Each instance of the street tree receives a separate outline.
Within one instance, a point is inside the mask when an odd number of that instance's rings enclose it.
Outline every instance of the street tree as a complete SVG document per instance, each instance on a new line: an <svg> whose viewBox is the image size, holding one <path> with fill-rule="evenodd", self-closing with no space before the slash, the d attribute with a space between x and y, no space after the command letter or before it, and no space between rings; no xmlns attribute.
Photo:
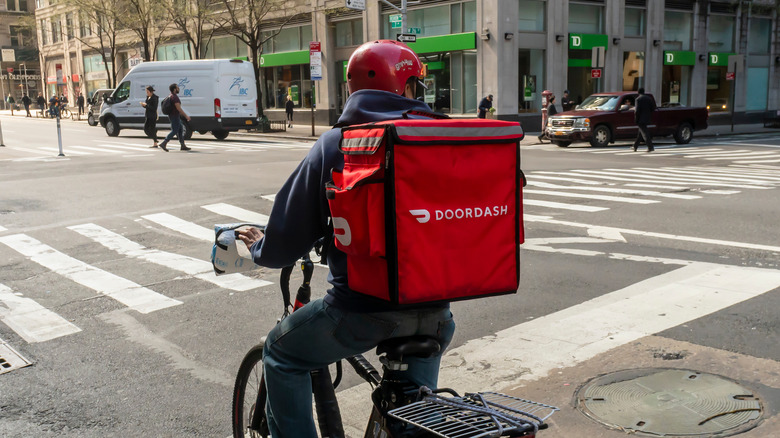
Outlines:
<svg viewBox="0 0 780 438"><path fill-rule="evenodd" d="M62 0L67 8L77 11L80 23L80 30L74 33L73 37L78 40L85 46L95 51L101 56L105 70L108 76L107 83L108 88L114 88L117 80L117 67L115 61L119 46L119 38L122 28L122 17L127 14L127 3L123 1L87 0Z"/></svg>
<svg viewBox="0 0 780 438"><path fill-rule="evenodd" d="M211 17L214 11L212 0L164 0L161 4L167 12L167 19L170 20L172 27L181 32L187 41L191 59L200 59L204 49L210 42L214 33L214 24Z"/></svg>
<svg viewBox="0 0 780 438"><path fill-rule="evenodd" d="M161 41L164 33L169 26L168 21L169 19L168 12L164 4L156 0L120 0L117 2L125 2L124 8L127 12L120 17L120 23L122 28L131 30L137 37L142 46L142 57L145 62L156 60L156 55L157 47Z"/></svg>
<svg viewBox="0 0 780 438"><path fill-rule="evenodd" d="M258 106L259 115L265 123L266 118L263 114L262 97L262 89L260 85L260 58L263 53L264 44L279 34L284 27L301 16L305 12L292 1L286 0L218 0L220 9L215 15L215 31L235 36L247 46L250 53L250 60L253 66L259 105Z"/></svg>

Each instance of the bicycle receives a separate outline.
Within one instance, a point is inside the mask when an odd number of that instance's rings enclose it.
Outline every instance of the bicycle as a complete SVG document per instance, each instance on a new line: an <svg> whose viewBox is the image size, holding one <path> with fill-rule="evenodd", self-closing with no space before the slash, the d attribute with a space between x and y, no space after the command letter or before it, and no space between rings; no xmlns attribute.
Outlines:
<svg viewBox="0 0 780 438"><path fill-rule="evenodd" d="M345 359L359 376L372 386L373 409L363 438L422 438L517 437L534 438L538 431L547 428L546 420L559 408L498 393L489 392L460 395L448 387L435 390L417 386L407 380L393 380L385 377L388 370L405 370L404 356L428 356L441 350L439 343L432 337L392 338L379 344L377 351L382 367L382 374L361 354ZM233 438L270 437L265 410L266 404L266 390L262 367L264 337L260 343L249 350L239 367L234 388L232 414ZM340 360L336 364L336 375L333 381L328 368L311 371L312 389L321 437L341 438L345 436L335 391L342 378L342 366ZM302 259L303 282L298 290L294 304L290 303L289 281L294 266L283 268L280 278L280 285L284 302L284 313L280 321L307 303L312 295L310 285L315 263L307 256ZM316 253L323 257L320 250L315 248Z"/></svg>

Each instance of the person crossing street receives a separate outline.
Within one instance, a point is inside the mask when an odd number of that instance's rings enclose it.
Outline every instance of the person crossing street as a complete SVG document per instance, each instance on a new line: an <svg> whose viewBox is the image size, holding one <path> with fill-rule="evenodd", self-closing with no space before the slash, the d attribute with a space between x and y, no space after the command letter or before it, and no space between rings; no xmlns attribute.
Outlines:
<svg viewBox="0 0 780 438"><path fill-rule="evenodd" d="M189 122L191 119L181 107L181 102L178 96L180 90L177 83L173 83L169 86L171 109L168 115L170 122L171 128L170 132L159 146L163 151L168 152L167 144L175 136L177 137L180 144L180 150L185 151L189 151L192 149L185 145L184 139L183 135L184 135L182 124L182 117Z"/></svg>
<svg viewBox="0 0 780 438"><path fill-rule="evenodd" d="M648 127L652 119L652 115L656 108L654 101L651 97L645 94L644 88L639 88L638 91L639 95L636 100L635 109L635 119L638 129L637 137L633 146L633 150L637 152L640 141L644 141L647 146L647 152L653 152L654 148L651 134Z"/></svg>

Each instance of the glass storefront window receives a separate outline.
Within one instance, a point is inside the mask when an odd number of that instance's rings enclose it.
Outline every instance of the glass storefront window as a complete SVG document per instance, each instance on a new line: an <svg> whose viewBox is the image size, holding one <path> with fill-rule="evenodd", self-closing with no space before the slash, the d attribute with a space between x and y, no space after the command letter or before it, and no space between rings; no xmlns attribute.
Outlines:
<svg viewBox="0 0 780 438"><path fill-rule="evenodd" d="M296 108L311 108L311 100L312 96L309 66L307 65L293 65L263 68L261 69L264 109L284 109L287 95L291 96Z"/></svg>
<svg viewBox="0 0 780 438"><path fill-rule="evenodd" d="M354 46L362 44L363 40L363 22L361 18L360 20L354 20L337 22L335 26L336 35L336 39L335 43L336 47Z"/></svg>
<svg viewBox="0 0 780 438"><path fill-rule="evenodd" d="M421 32L418 37L434 36L465 32L472 32L476 30L476 1L470 1L462 3L457 3L447 6L437 6L411 10L407 12L407 28L420 28ZM396 15L395 11L382 14L382 34L384 38L395 39L397 35L402 33L400 28L390 28L389 15Z"/></svg>
<svg viewBox="0 0 780 438"><path fill-rule="evenodd" d="M160 61L186 60L191 59L187 42L182 42L184 43L171 44L159 46L157 50L157 60Z"/></svg>
<svg viewBox="0 0 780 438"><path fill-rule="evenodd" d="M602 34L604 29L604 8L601 6L570 3L569 8L569 33L576 33Z"/></svg>
<svg viewBox="0 0 780 438"><path fill-rule="evenodd" d="M624 36L645 36L645 18L646 14L644 9L625 7L625 13Z"/></svg>
<svg viewBox="0 0 780 438"><path fill-rule="evenodd" d="M665 11L664 20L664 50L691 50L692 28L693 13L678 11Z"/></svg>
<svg viewBox="0 0 780 438"><path fill-rule="evenodd" d="M519 3L519 18L518 31L539 32L543 32L545 29L545 19L546 1L542 0L521 0Z"/></svg>
<svg viewBox="0 0 780 438"><path fill-rule="evenodd" d="M733 49L734 38L735 16L711 15L709 18L708 37L708 50L716 52L731 52Z"/></svg>
<svg viewBox="0 0 780 438"><path fill-rule="evenodd" d="M634 91L641 87L644 87L644 68L645 56L644 52L624 52L623 57L623 80L622 91Z"/></svg>
<svg viewBox="0 0 780 438"><path fill-rule="evenodd" d="M661 97L659 105L664 107L673 106L687 106L689 103L689 91L691 68L690 66L674 65L664 65L663 70Z"/></svg>
<svg viewBox="0 0 780 438"><path fill-rule="evenodd" d="M748 40L748 52L752 54L768 54L770 46L771 19L767 18L751 18Z"/></svg>
<svg viewBox="0 0 780 438"><path fill-rule="evenodd" d="M472 32L476 31L476 19L477 15L476 10L476 3L477 2L473 1L463 3L463 32Z"/></svg>
<svg viewBox="0 0 780 438"><path fill-rule="evenodd" d="M711 66L707 70L706 103L708 109L711 113L718 112L725 112L729 111L731 86L733 86L733 81L726 81L726 75L727 67Z"/></svg>
<svg viewBox="0 0 780 438"><path fill-rule="evenodd" d="M300 50L300 38L298 28L289 28L283 29L278 33L274 39L274 52L284 52Z"/></svg>
<svg viewBox="0 0 780 438"><path fill-rule="evenodd" d="M424 102L430 106L435 112L452 113L451 60L451 56L448 54L441 56L437 54L429 56L421 56L421 61L428 65L428 75L423 79L428 89L422 91Z"/></svg>
<svg viewBox="0 0 780 438"><path fill-rule="evenodd" d="M767 109L767 104L769 84L769 67L751 67L747 69L747 83L746 110L751 111L763 111Z"/></svg>
<svg viewBox="0 0 780 438"><path fill-rule="evenodd" d="M518 109L518 113L539 112L541 107L541 91L544 90L544 75L545 73L544 50L519 50L518 74L519 84Z"/></svg>

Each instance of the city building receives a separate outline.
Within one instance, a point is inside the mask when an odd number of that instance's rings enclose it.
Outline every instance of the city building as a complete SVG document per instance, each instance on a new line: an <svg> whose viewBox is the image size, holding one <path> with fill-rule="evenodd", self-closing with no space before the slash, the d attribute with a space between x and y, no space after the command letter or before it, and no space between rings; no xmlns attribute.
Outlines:
<svg viewBox="0 0 780 438"><path fill-rule="evenodd" d="M735 113L737 122L757 120L780 109L780 44L778 26L779 0L728 1L686 0L424 0L407 6L406 29L402 29L399 9L379 0L365 0L366 11L345 8L345 0L295 0L307 12L297 15L264 45L261 60L261 103L270 119L284 119L283 106L288 93L300 109L309 110L315 102L317 123L335 123L347 98L346 63L353 50L363 42L380 38L395 39L400 33L415 35L416 41L409 44L428 66L427 91L420 97L435 110L458 117L475 116L479 100L487 94L494 94L495 118L522 121L528 130L539 129L543 90L550 90L560 99L566 89L577 102L594 92L645 89L662 105L710 106L711 122L726 121L718 115ZM82 89L89 93L109 85L101 53L68 36L79 29L97 32L94 24L80 25L77 15L45 0L36 0L41 59L50 92L59 87L70 93ZM249 58L246 46L234 36L216 32L202 43L201 58ZM184 35L168 29L150 57L156 60L190 59L195 56ZM126 29L115 45L118 80L141 58L141 46ZM309 42L319 42L322 53L321 80L311 81ZM266 36L278 31L279 16L269 16Z"/></svg>
<svg viewBox="0 0 780 438"><path fill-rule="evenodd" d="M25 93L35 96L39 90L40 78L37 49L37 44L33 37L33 30L34 2L30 0L6 0L0 3L0 48L3 52L0 56L0 92L3 103L10 93L18 103ZM0 105L0 107L4 107L5 103Z"/></svg>

